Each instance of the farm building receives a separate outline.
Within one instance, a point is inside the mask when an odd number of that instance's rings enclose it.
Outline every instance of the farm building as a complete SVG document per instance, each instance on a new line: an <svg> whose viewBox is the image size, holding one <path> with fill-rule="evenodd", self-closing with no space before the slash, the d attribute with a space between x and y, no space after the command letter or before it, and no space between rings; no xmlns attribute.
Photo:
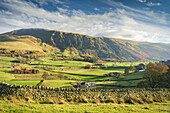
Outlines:
<svg viewBox="0 0 170 113"><path fill-rule="evenodd" d="M91 87L96 85L94 82L90 83L82 82L78 82L77 85L78 88L83 87Z"/></svg>
<svg viewBox="0 0 170 113"><path fill-rule="evenodd" d="M110 76L116 76L122 73L114 72L112 72L106 75L109 77Z"/></svg>
<svg viewBox="0 0 170 113"><path fill-rule="evenodd" d="M141 69L143 70L139 70L139 72L145 71L145 69Z"/></svg>
<svg viewBox="0 0 170 113"><path fill-rule="evenodd" d="M136 70L141 70L146 69L146 66L142 63L137 66L135 66Z"/></svg>
<svg viewBox="0 0 170 113"><path fill-rule="evenodd" d="M88 83L84 84L87 86L85 87L91 87L97 85L93 82L92 83Z"/></svg>

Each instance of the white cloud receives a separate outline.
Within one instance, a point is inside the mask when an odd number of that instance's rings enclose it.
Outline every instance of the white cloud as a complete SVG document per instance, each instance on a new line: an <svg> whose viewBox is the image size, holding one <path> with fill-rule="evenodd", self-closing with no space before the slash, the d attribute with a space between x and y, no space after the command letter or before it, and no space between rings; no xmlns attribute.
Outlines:
<svg viewBox="0 0 170 113"><path fill-rule="evenodd" d="M149 2L145 5L150 6L160 6L161 4L162 3L157 3Z"/></svg>
<svg viewBox="0 0 170 113"><path fill-rule="evenodd" d="M37 2L40 6L47 5L48 5L49 1L50 2L54 4L63 4L64 2L60 0L35 0L35 2Z"/></svg>
<svg viewBox="0 0 170 113"><path fill-rule="evenodd" d="M128 39L138 41L164 42L170 42L170 28L164 25L170 25L170 21L166 17L170 17L169 14L161 13L156 13L152 11L144 11L131 8L124 5L116 2L112 3L111 2L108 4L115 5L119 5L119 8L103 14L99 14L89 15L85 14L82 10L73 10L69 11L66 9L58 8L59 12L51 12L41 8L39 8L34 4L30 2L17 1L11 0L7 0L10 2L3 2L1 5L8 8L8 11L0 10L0 31L1 33L16 29L23 28L42 28L58 30L79 33L94 36L101 36L117 38ZM154 22L152 23L154 24L145 22L144 21ZM68 16L68 12L70 16ZM124 8L125 10L121 9Z"/></svg>
<svg viewBox="0 0 170 113"><path fill-rule="evenodd" d="M146 2L146 0L137 0L142 3Z"/></svg>
<svg viewBox="0 0 170 113"><path fill-rule="evenodd" d="M95 11L99 11L101 9L95 8L94 9Z"/></svg>
<svg viewBox="0 0 170 113"><path fill-rule="evenodd" d="M60 8L58 6L57 10L58 9L60 13L65 13L69 10L66 9Z"/></svg>

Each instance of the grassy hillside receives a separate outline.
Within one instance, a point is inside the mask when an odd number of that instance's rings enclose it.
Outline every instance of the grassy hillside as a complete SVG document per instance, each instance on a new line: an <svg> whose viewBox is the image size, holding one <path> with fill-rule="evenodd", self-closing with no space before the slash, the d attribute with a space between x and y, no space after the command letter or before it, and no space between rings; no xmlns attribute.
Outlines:
<svg viewBox="0 0 170 113"><path fill-rule="evenodd" d="M56 49L56 51L60 51L58 49L51 46L45 43L42 43L40 39L34 37L29 35L16 36L5 34L4 35L0 35L0 48L5 48L15 50L29 50L40 51L47 50Z"/></svg>
<svg viewBox="0 0 170 113"><path fill-rule="evenodd" d="M35 37L41 40L41 41L58 48L63 52L68 51L72 54L77 54L79 55L84 54L88 54L102 58L110 58L122 60L141 60L159 58L169 58L170 56L170 45L166 44L143 43L142 43L126 40L114 39L112 38L94 37L79 34L63 32L59 31L42 29L22 29L20 30L14 31L7 33L10 36L23 36L27 35ZM4 43L8 42L6 41L1 41L0 46L1 47L6 47Z"/></svg>

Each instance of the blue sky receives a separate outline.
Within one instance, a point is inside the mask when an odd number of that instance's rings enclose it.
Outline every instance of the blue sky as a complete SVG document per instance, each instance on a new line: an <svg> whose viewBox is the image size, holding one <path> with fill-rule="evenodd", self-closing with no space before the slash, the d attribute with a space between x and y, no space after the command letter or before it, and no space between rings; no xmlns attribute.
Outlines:
<svg viewBox="0 0 170 113"><path fill-rule="evenodd" d="M137 41L160 42L166 43L170 43L170 0L0 0L0 33L3 33L18 29L27 28L41 28L71 32L94 36L125 39Z"/></svg>

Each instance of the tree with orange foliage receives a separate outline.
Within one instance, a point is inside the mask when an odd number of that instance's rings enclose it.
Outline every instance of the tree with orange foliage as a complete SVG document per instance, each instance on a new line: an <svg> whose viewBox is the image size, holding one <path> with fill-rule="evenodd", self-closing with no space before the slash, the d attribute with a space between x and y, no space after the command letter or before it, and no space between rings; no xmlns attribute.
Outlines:
<svg viewBox="0 0 170 113"><path fill-rule="evenodd" d="M149 70L156 71L160 73L166 73L168 71L169 67L163 63L159 63L157 64L150 62L147 67L148 69Z"/></svg>
<svg viewBox="0 0 170 113"><path fill-rule="evenodd" d="M150 62L147 67L148 67L148 69L145 73L143 79L145 80L141 82L136 86L139 87L149 87L153 88L160 87L165 87L170 88L169 80L167 83L167 79L170 78L170 74L169 74L170 72L168 72L169 67L163 63L158 63L158 64Z"/></svg>

